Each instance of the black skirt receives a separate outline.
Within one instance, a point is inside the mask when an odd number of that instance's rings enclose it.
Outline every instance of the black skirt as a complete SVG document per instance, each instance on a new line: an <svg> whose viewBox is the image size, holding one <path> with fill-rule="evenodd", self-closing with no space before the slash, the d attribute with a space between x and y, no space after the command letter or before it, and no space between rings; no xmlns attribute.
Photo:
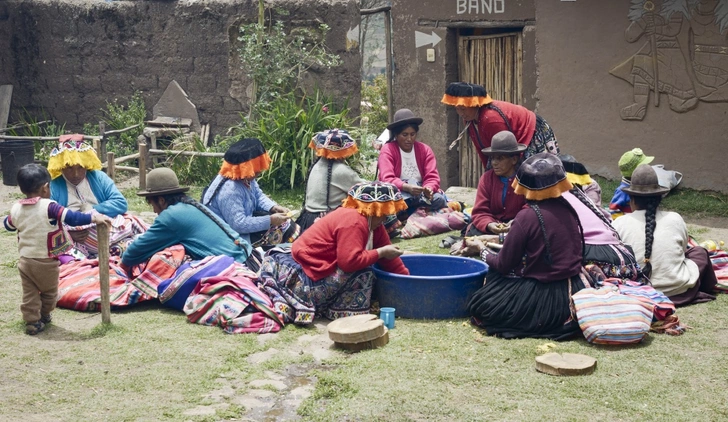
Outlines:
<svg viewBox="0 0 728 422"><path fill-rule="evenodd" d="M310 227L319 218L326 214L325 213L317 212L311 212L304 209L299 216L295 222L300 226L300 232L302 233Z"/></svg>
<svg viewBox="0 0 728 422"><path fill-rule="evenodd" d="M572 318L568 283L571 283L571 294L585 288L578 274L568 279L545 283L530 278L506 277L492 269L487 273L485 285L474 294L468 305L473 323L485 329L489 335L507 338L548 338L554 340L564 340L581 333L578 323Z"/></svg>

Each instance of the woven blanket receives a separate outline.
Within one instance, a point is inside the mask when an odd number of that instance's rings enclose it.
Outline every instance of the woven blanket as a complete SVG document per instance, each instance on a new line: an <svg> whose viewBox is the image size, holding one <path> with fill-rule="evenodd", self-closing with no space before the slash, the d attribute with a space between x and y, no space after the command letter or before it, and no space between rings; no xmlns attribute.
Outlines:
<svg viewBox="0 0 728 422"><path fill-rule="evenodd" d="M276 311L270 298L259 289L255 282L256 274L248 271L246 276L244 271L232 276L226 275L203 278L195 288L185 304L184 310L190 322L211 326L219 326L227 333L231 334L240 333L268 333L280 331L284 324L282 314Z"/></svg>
<svg viewBox="0 0 728 422"><path fill-rule="evenodd" d="M726 293L728 293L728 253L723 250L717 250L710 253L710 259L718 281L716 288L716 290Z"/></svg>
<svg viewBox="0 0 728 422"><path fill-rule="evenodd" d="M201 260L188 262L179 267L172 278L165 280L158 284L157 289L160 302L166 306L182 311L187 300L202 278L215 276L228 273L235 262L233 258L228 256L210 256Z"/></svg>
<svg viewBox="0 0 728 422"><path fill-rule="evenodd" d="M147 231L150 226L139 217L129 214L123 214L111 219L111 226L109 234L109 243L111 255L118 256L122 255L128 243L134 239L139 235ZM98 240L96 228L96 224L94 223L88 225L72 227L66 225L67 231L73 231L88 230L88 238L82 243L77 243L74 245L78 252L84 256L91 257L95 257L98 253ZM96 214L99 212L93 211L91 214Z"/></svg>
<svg viewBox="0 0 728 422"><path fill-rule="evenodd" d="M178 267L184 262L185 253L183 245L176 245L157 253L148 262L133 269L134 279L130 281L120 266L120 257L110 257L109 267L110 300L112 309L124 308L140 302L157 298L157 284L163 280L170 278ZM99 266L98 259L87 259L78 261L72 261L60 267L59 286L59 297L57 306L80 311L99 311L101 302L100 295Z"/></svg>
<svg viewBox="0 0 728 422"><path fill-rule="evenodd" d="M424 208L419 209L409 217L406 224L401 230L400 238L407 239L438 234L454 230L460 230L467 225L467 217L461 212L452 210L446 207L436 211L428 211Z"/></svg>

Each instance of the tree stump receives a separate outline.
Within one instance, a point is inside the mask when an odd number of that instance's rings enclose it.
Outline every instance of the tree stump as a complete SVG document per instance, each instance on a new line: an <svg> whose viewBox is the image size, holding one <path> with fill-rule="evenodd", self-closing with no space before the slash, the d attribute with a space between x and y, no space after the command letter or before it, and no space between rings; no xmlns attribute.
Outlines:
<svg viewBox="0 0 728 422"><path fill-rule="evenodd" d="M349 350L356 351L380 347L388 343L388 331L384 325L382 320L371 314L366 314L342 318L335 320L328 325L328 334L330 339L334 341L336 346Z"/></svg>
<svg viewBox="0 0 728 422"><path fill-rule="evenodd" d="M596 359L586 355L579 354L565 353L561 354L557 353L547 353L536 357L536 367L537 371L548 374L560 376L587 375L593 373L596 367Z"/></svg>

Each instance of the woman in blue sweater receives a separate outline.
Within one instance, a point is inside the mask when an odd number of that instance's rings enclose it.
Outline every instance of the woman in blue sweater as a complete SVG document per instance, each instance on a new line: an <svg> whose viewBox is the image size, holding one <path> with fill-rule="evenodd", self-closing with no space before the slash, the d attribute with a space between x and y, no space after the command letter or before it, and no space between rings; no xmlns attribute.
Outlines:
<svg viewBox="0 0 728 422"><path fill-rule="evenodd" d="M147 175L147 190L138 192L138 195L144 197L158 215L153 224L146 232L131 243L123 253L121 264L128 272L130 268L149 259L157 252L173 245L182 244L187 254L196 260L209 256L227 255L234 258L237 262L246 263L254 271L258 269L255 262L247 262L252 249L249 243L241 238L233 229L203 205L185 195L189 187L180 187L176 174L169 168L156 168Z"/></svg>

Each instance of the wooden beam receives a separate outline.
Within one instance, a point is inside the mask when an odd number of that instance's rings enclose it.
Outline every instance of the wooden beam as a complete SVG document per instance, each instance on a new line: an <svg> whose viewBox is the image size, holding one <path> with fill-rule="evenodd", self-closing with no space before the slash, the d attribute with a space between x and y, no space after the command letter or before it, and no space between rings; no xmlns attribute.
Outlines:
<svg viewBox="0 0 728 422"><path fill-rule="evenodd" d="M107 324L111 323L110 316L110 297L109 274L110 269L109 262L109 226L105 224L97 224L98 255L99 265L99 273L100 289L101 305L102 323Z"/></svg>
<svg viewBox="0 0 728 422"><path fill-rule="evenodd" d="M135 167L123 166L115 166L115 170L118 171L127 171L135 173L140 173L140 169Z"/></svg>
<svg viewBox="0 0 728 422"><path fill-rule="evenodd" d="M140 126L140 124L136 124L129 127L117 130L115 130L104 132L107 137L109 136L118 135L126 132L136 128Z"/></svg>
<svg viewBox="0 0 728 422"><path fill-rule="evenodd" d="M101 138L100 143L99 152L102 162L107 156L107 145L108 139L105 134L105 122L100 120L99 125L99 135Z"/></svg>
<svg viewBox="0 0 728 422"><path fill-rule="evenodd" d="M21 140L42 141L58 141L60 137L42 137L22 136L0 135L0 139L5 140ZM96 136L83 135L83 140L88 141L100 140L102 137Z"/></svg>
<svg viewBox="0 0 728 422"><path fill-rule="evenodd" d="M108 152L107 155L107 173L108 177L112 179L112 181L114 180L115 172L115 166L114 153L112 152Z"/></svg>
<svg viewBox="0 0 728 422"><path fill-rule="evenodd" d="M198 151L181 151L169 150L149 149L148 153L151 155L177 155L186 156L209 157L217 157L219 158L224 157L225 153L196 152Z"/></svg>
<svg viewBox="0 0 728 422"><path fill-rule="evenodd" d="M374 14L378 13L383 12L388 12L391 10L391 6L382 6L382 7L367 9L361 9L359 14L363 16L366 15Z"/></svg>
<svg viewBox="0 0 728 422"><path fill-rule="evenodd" d="M385 10L385 35L386 57L386 68L387 90L387 96L388 118L390 122L394 120L394 110L393 103L394 105L393 92L393 75L392 40L391 27L392 23L391 18L391 10Z"/></svg>
<svg viewBox="0 0 728 422"><path fill-rule="evenodd" d="M146 190L146 184L147 162L148 152L146 143L139 143L139 155L140 153L139 162L139 190L144 191Z"/></svg>

